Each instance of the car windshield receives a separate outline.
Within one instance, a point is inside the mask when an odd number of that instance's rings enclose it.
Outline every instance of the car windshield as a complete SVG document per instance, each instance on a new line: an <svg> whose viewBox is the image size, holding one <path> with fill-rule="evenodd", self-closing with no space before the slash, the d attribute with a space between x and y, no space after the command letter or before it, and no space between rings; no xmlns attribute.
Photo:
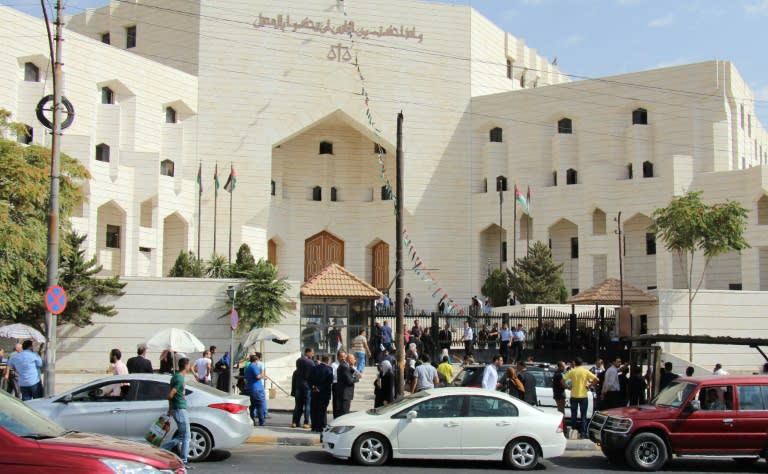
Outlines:
<svg viewBox="0 0 768 474"><path fill-rule="evenodd" d="M687 399L696 386L695 384L687 382L680 382L672 381L669 385L656 396L651 402L651 404L657 406L680 407Z"/></svg>
<svg viewBox="0 0 768 474"><path fill-rule="evenodd" d="M50 420L18 400L8 395L4 391L0 391L0 427L5 429L19 436L37 439L59 437L67 431L64 427Z"/></svg>
<svg viewBox="0 0 768 474"><path fill-rule="evenodd" d="M410 394L393 403L369 410L368 411L369 414L381 415L385 415L391 413L400 409L405 405L409 404L415 400L428 396L428 393L425 391Z"/></svg>

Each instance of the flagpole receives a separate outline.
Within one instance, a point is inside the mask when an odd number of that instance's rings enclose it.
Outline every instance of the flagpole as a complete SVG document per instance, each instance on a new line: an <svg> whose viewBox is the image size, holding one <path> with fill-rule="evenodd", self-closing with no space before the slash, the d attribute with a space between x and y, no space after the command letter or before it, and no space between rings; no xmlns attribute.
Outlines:
<svg viewBox="0 0 768 474"><path fill-rule="evenodd" d="M530 213L531 203L531 199L530 186L528 186L527 193L527 207L528 205L527 214L526 240L526 248L528 252L530 245L530 237L531 217Z"/></svg>
<svg viewBox="0 0 768 474"><path fill-rule="evenodd" d="M514 210L513 215L513 235L512 233L513 249L512 262L514 268L516 265L516 237L517 231L516 233L517 221L517 188L515 184L515 199L513 203Z"/></svg>
<svg viewBox="0 0 768 474"><path fill-rule="evenodd" d="M228 260L231 264L232 257L231 259L232 247L232 208L233 196L233 192L230 192L229 213L229 231L228 254Z"/></svg>
<svg viewBox="0 0 768 474"><path fill-rule="evenodd" d="M215 166L214 179L214 188L215 192L214 199L214 208L213 231L213 251L212 255L216 255L217 233L217 210L218 188L218 165L216 162Z"/></svg>
<svg viewBox="0 0 768 474"><path fill-rule="evenodd" d="M202 185L202 181L201 168L202 164L200 163L199 167L198 176L198 187L199 185L198 194L198 217L197 240L197 257L199 261L201 257L200 254L201 229L201 207Z"/></svg>

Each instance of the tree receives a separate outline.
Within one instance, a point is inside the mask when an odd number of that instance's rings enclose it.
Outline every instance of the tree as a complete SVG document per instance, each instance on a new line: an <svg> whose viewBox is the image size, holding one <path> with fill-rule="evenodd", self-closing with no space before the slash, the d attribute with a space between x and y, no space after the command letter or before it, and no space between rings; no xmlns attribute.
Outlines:
<svg viewBox="0 0 768 474"><path fill-rule="evenodd" d="M23 146L13 141L0 139L0 314L2 318L28 322L42 320L44 312L41 308L42 298L47 286L46 270L47 252L47 228L50 193L50 178L51 150L35 145ZM85 200L80 184L90 177L88 170L72 157L62 153L59 197L60 207L60 228L63 236L70 228L70 217L74 209ZM7 111L0 109L0 134L11 127L10 116ZM62 240L61 254L66 253L66 240ZM34 325L43 330L43 323Z"/></svg>
<svg viewBox="0 0 768 474"><path fill-rule="evenodd" d="M233 271L235 275L243 275L249 272L255 267L256 263L249 246L244 242L239 248L236 256L235 267Z"/></svg>
<svg viewBox="0 0 768 474"><path fill-rule="evenodd" d="M516 264L512 269L508 269L510 286L517 300L524 304L531 303L564 303L567 297L562 278L562 264L554 264L549 247L541 241L537 241L529 248L527 256L516 260Z"/></svg>
<svg viewBox="0 0 768 474"><path fill-rule="evenodd" d="M213 254L210 260L205 264L205 276L209 278L228 278L233 276L233 267L224 256Z"/></svg>
<svg viewBox="0 0 768 474"><path fill-rule="evenodd" d="M203 275L203 266L201 261L195 257L194 252L181 250L168 275L170 277L182 277L201 278Z"/></svg>
<svg viewBox="0 0 768 474"><path fill-rule="evenodd" d="M503 306L507 305L508 297L510 292L510 288L507 273L498 269L494 269L486 279L481 289L482 294L490 299L491 303L494 307Z"/></svg>
<svg viewBox="0 0 768 474"><path fill-rule="evenodd" d="M238 288L235 305L238 309L240 318L238 327L247 332L254 327L266 327L281 321L289 303L286 293L289 289L289 285L284 278L277 278L277 268L266 260L260 259L244 276L246 281Z"/></svg>
<svg viewBox="0 0 768 474"><path fill-rule="evenodd" d="M750 247L743 235L746 229L748 211L737 202L729 201L707 205L701 199L702 191L697 191L676 197L664 208L656 209L652 216L654 222L651 228L652 232L663 241L666 249L678 257L681 269L686 270L686 283L688 291L688 316L689 334L693 334L692 313L692 304L703 282L709 263L713 257L733 251L739 251ZM698 252L705 258L695 288L693 284L695 256ZM693 361L692 344L689 344L689 359Z"/></svg>

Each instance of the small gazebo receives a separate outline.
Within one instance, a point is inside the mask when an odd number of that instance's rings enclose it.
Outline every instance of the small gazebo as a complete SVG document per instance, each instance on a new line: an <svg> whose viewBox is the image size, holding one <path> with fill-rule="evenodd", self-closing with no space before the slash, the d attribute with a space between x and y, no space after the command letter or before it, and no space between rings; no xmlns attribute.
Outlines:
<svg viewBox="0 0 768 474"><path fill-rule="evenodd" d="M623 305L644 304L652 304L657 302L657 298L653 295L646 292L626 282L621 283L619 279L615 278L608 278L602 282L569 298L566 303L573 304L582 304L613 305L620 306L622 302L621 290L623 285Z"/></svg>

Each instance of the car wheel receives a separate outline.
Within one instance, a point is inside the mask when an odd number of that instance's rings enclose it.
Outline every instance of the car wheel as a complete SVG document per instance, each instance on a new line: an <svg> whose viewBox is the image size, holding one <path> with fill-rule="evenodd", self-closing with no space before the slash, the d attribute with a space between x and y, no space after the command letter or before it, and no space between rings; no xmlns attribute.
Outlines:
<svg viewBox="0 0 768 474"><path fill-rule="evenodd" d="M352 452L355 461L361 465L372 466L377 466L382 465L388 460L389 454L389 444L381 435L373 433L367 433L357 438L353 445Z"/></svg>
<svg viewBox="0 0 768 474"><path fill-rule="evenodd" d="M629 465L636 470L649 471L656 471L662 468L666 462L668 457L666 444L662 438L655 434L651 433L641 433L634 436L629 443L626 453L626 460Z"/></svg>
<svg viewBox="0 0 768 474"><path fill-rule="evenodd" d="M609 450L604 447L601 447L601 450L609 462L609 463L617 465L621 465L625 464L625 459L623 451L615 450Z"/></svg>
<svg viewBox="0 0 768 474"><path fill-rule="evenodd" d="M210 435L206 430L199 426L192 426L190 432L190 440L188 452L188 460L191 462L196 462L201 461L207 458L211 452L213 443Z"/></svg>
<svg viewBox="0 0 768 474"><path fill-rule="evenodd" d="M519 470L530 470L538 465L538 446L530 439L523 438L511 441L508 445L505 452L505 461L512 467Z"/></svg>

